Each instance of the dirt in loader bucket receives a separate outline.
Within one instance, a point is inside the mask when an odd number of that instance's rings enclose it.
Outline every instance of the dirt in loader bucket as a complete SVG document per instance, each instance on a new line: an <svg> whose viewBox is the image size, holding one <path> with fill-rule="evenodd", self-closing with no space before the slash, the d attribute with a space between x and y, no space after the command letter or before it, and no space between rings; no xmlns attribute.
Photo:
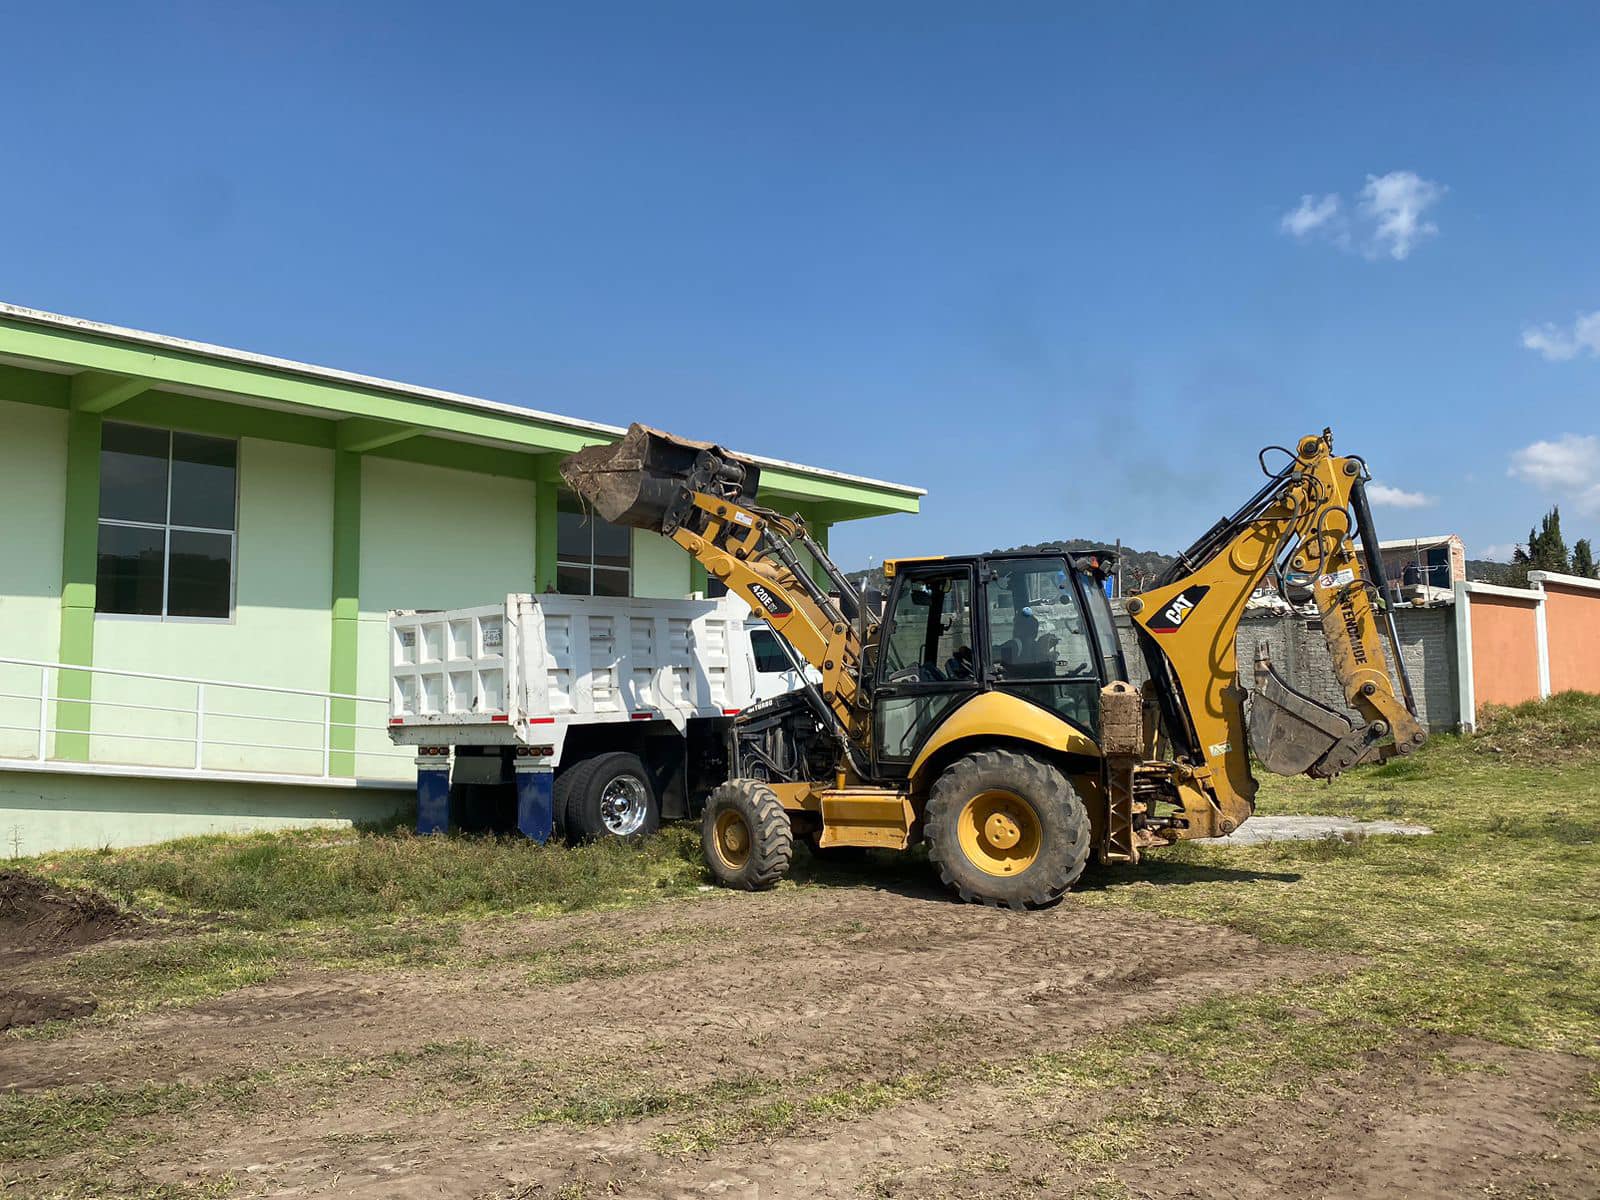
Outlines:
<svg viewBox="0 0 1600 1200"><path fill-rule="evenodd" d="M618 443L586 448L565 458L558 471L571 490L611 523L665 533L682 519L684 501L692 490L714 491L728 499L747 505L755 499L760 467L715 444L680 438L635 422Z"/></svg>

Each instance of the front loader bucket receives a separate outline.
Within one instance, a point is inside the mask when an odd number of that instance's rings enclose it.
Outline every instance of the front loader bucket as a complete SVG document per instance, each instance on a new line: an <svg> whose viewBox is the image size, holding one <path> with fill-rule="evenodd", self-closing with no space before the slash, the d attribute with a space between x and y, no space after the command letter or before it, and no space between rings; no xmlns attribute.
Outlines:
<svg viewBox="0 0 1600 1200"><path fill-rule="evenodd" d="M586 448L565 458L558 469L568 486L609 522L668 534L686 515L688 497L695 491L708 491L739 504L753 503L759 478L759 466L713 444L682 439L635 422L618 443Z"/></svg>
<svg viewBox="0 0 1600 1200"><path fill-rule="evenodd" d="M1249 698L1248 733L1250 748L1263 765L1273 772L1288 775L1307 773L1320 762L1339 741L1351 733L1354 727L1346 716L1292 689L1264 659L1257 662L1256 685Z"/></svg>

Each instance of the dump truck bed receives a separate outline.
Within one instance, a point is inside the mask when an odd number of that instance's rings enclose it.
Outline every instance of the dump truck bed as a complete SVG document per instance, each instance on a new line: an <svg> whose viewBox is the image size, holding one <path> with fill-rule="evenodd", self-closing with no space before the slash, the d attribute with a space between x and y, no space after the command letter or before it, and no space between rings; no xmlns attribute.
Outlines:
<svg viewBox="0 0 1600 1200"><path fill-rule="evenodd" d="M666 722L682 734L692 719L730 717L760 697L788 690L797 682L759 671L751 647L752 633L772 637L735 597L712 600L666 600L521 594L508 594L503 604L431 612L396 610L389 614L391 737L399 744L555 744L558 752L567 726L611 722Z"/></svg>

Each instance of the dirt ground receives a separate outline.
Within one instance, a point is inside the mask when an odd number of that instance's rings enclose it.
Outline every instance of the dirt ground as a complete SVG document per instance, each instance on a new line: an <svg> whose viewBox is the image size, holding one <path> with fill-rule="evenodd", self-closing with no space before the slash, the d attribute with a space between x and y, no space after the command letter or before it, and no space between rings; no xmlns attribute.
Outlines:
<svg viewBox="0 0 1600 1200"><path fill-rule="evenodd" d="M1200 1001L1350 966L1213 927L1072 906L1029 915L960 906L935 897L862 887L703 897L632 910L543 920L503 918L471 925L452 965L365 975L318 971L243 989L195 1006L82 1024L56 1038L0 1040L0 1088L29 1092L82 1085L174 1090L115 1135L44 1163L11 1163L11 1195L53 1195L86 1172L193 1195L411 1197L1149 1196L1153 1197L1600 1196L1600 1133L1560 1126L1551 1114L1584 1089L1593 1066L1576 1059L1438 1040L1386 1052L1298 1094L1267 1092L1241 1120L1212 1125L1178 1114L1121 1156L1102 1148L1127 1096L1041 1085L1040 1065L1096 1037ZM27 946L6 945L13 988L30 986ZM51 950L71 954L81 935L57 932ZM113 921L99 935L127 936Z"/></svg>

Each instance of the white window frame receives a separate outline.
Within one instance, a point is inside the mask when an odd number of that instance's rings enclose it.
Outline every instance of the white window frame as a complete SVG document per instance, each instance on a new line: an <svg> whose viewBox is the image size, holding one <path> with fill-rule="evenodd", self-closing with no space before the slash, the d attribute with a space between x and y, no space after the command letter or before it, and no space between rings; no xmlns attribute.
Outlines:
<svg viewBox="0 0 1600 1200"><path fill-rule="evenodd" d="M98 588L95 620L212 624L218 625L235 623L237 600L239 503L240 495L240 439L203 434L134 422L106 421L107 426L113 424L154 430L167 436L165 522L144 522L98 516L99 495L97 491L97 574L98 564L99 529L104 526L162 531L163 567L161 610L160 614L103 612L98 609ZM171 518L174 437L178 431L191 436L232 443L234 447L234 490L233 505L234 529L224 529L172 523ZM229 536L229 591L227 616L220 617L169 615L170 560L172 535L175 531Z"/></svg>
<svg viewBox="0 0 1600 1200"><path fill-rule="evenodd" d="M624 526L612 526L624 530L628 535L628 564L626 568L603 565L596 566L594 544L596 523L602 519L591 510L584 514L584 523L588 529L589 551L587 561L562 556L560 552L560 540L558 531L556 564L558 579L561 567L587 571L588 589L586 595L594 596L594 575L596 570L614 572L625 571L626 577L625 597L633 597L633 530ZM557 501L559 521L560 501L559 496Z"/></svg>

